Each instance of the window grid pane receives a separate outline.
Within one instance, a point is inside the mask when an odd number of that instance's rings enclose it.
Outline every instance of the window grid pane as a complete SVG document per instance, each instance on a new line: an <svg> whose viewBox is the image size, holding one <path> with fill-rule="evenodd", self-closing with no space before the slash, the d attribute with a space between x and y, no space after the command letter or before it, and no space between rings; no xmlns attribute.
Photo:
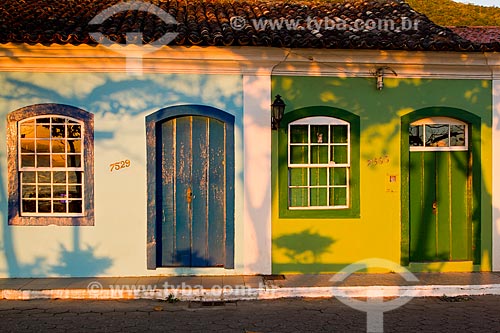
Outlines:
<svg viewBox="0 0 500 333"><path fill-rule="evenodd" d="M324 123L305 124L301 121L300 125L290 124L288 136L288 167L289 207L293 209L336 209L349 207L349 180L350 152L349 123L339 124L339 119L334 119L335 124Z"/></svg>
<svg viewBox="0 0 500 333"><path fill-rule="evenodd" d="M83 169L83 147L82 142L83 128L82 123L67 117L57 116L44 116L19 122L19 159L21 210L21 215L28 216L83 216L83 201L84 193L83 180L84 176Z"/></svg>
<svg viewBox="0 0 500 333"><path fill-rule="evenodd" d="M420 120L409 125L409 143L410 151L464 151L468 150L468 131L467 124L452 118L440 117L433 117Z"/></svg>

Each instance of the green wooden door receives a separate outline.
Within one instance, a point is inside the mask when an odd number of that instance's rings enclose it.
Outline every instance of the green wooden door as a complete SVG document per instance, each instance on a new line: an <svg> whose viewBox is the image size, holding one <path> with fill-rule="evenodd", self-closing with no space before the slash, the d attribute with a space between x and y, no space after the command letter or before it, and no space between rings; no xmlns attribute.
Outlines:
<svg viewBox="0 0 500 333"><path fill-rule="evenodd" d="M410 261L415 262L472 260L472 256L470 207L469 162L469 151L410 151Z"/></svg>

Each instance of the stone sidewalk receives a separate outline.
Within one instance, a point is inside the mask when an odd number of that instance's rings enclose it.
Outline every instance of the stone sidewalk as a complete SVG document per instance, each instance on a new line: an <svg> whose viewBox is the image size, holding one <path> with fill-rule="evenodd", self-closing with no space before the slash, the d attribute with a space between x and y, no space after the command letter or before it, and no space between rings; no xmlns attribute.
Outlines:
<svg viewBox="0 0 500 333"><path fill-rule="evenodd" d="M354 273L348 275L332 274L226 276L170 276L148 277L102 277L80 278L28 278L0 279L0 299L22 300L39 299L164 299L173 298L185 301L221 301L273 299L291 297L410 297L492 295L500 295L500 272L475 272L471 273L414 273L414 282L406 276L398 273L378 274Z"/></svg>

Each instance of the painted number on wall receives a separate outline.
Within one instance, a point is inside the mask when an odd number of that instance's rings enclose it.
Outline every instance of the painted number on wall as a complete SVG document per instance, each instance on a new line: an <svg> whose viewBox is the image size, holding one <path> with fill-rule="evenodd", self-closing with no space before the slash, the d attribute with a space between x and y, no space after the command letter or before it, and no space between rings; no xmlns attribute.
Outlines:
<svg viewBox="0 0 500 333"><path fill-rule="evenodd" d="M378 165L387 164L391 161L390 160L389 156L385 155L387 156L379 157L381 158L376 158L368 160L368 166L374 166Z"/></svg>
<svg viewBox="0 0 500 333"><path fill-rule="evenodd" d="M110 172L117 171L121 169L130 167L131 163L130 160L126 159L128 160L124 160L112 163L109 165L110 169Z"/></svg>

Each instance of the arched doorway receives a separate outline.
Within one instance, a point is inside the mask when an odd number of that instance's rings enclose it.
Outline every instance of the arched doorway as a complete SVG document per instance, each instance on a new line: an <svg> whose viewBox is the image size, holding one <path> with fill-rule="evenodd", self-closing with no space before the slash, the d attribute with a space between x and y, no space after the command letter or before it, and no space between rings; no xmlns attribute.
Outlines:
<svg viewBox="0 0 500 333"><path fill-rule="evenodd" d="M208 106L193 105L172 107L160 110L146 118L148 143L148 268L163 267L218 267L233 268L234 253L234 117L220 110Z"/></svg>

